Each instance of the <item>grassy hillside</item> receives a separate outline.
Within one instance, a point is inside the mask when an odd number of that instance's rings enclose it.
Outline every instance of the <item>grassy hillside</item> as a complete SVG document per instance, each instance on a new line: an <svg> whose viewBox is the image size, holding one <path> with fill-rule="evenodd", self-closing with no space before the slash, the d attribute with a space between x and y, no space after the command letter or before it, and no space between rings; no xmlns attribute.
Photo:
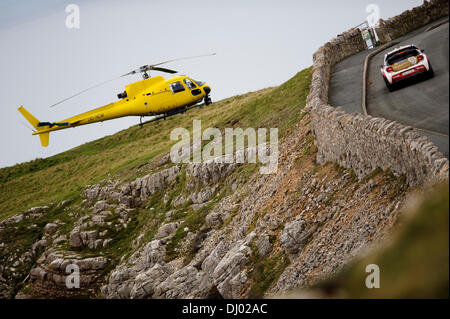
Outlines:
<svg viewBox="0 0 450 319"><path fill-rule="evenodd" d="M139 170L140 166L167 153L175 142L170 140L170 131L177 127L183 127L192 131L192 119L202 120L202 128L211 127L223 128L228 127L278 127L280 139L286 135L298 121L308 93L311 79L311 67L300 72L287 82L276 88L270 88L224 99L202 109L198 109L142 127L134 126L110 136L85 144L63 153L44 159L40 159L0 169L0 220L31 207L69 199L79 198L81 190L87 185L95 183L109 176L113 176L124 180L131 180L144 173Z"/></svg>

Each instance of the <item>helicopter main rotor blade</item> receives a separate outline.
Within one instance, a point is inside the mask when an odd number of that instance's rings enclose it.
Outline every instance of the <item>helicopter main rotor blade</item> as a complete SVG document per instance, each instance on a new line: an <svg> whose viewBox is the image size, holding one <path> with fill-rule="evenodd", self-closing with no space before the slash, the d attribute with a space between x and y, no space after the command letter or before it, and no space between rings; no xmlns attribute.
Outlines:
<svg viewBox="0 0 450 319"><path fill-rule="evenodd" d="M152 66L154 65L147 65L140 67L141 68L129 72L121 76L122 77L134 74L141 72L152 71L152 70L157 71L159 71L172 74L179 72L177 71L165 68L157 67Z"/></svg>
<svg viewBox="0 0 450 319"><path fill-rule="evenodd" d="M151 70L163 72L173 74L179 72L177 71L165 68L156 67L152 67Z"/></svg>
<svg viewBox="0 0 450 319"><path fill-rule="evenodd" d="M182 60L190 59L208 56L216 55L216 53L211 53L213 54L208 54L193 56L191 56L179 58L169 60L154 64L141 66L140 68L131 71L121 76L125 76L138 73L140 72L144 72L154 70L158 70L154 67L171 62ZM174 73L172 72L166 72L169 73ZM161 72L165 72L167 71L163 71Z"/></svg>
<svg viewBox="0 0 450 319"><path fill-rule="evenodd" d="M216 53L212 53L210 54L206 54L202 55L192 56L185 57L173 59L161 62L156 64L152 64L151 66L156 66L161 65L167 63L176 61L189 59L202 57L216 55Z"/></svg>
<svg viewBox="0 0 450 319"><path fill-rule="evenodd" d="M62 103L79 95L80 95L85 92L100 86L105 84L109 82L111 82L119 78L117 76L116 78L110 79L106 81L104 81L88 88L81 91L56 103L53 104L49 107L53 107L58 105Z"/></svg>
<svg viewBox="0 0 450 319"><path fill-rule="evenodd" d="M144 66L142 66L138 69L136 69L122 75L121 76L121 77L125 77L126 76L135 74L145 72L150 70L150 66L146 65Z"/></svg>

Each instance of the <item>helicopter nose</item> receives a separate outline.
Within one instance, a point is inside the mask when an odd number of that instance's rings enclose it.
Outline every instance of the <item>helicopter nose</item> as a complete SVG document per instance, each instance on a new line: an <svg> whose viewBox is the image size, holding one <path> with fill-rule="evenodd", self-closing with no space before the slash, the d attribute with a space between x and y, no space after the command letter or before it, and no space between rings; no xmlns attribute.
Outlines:
<svg viewBox="0 0 450 319"><path fill-rule="evenodd" d="M208 86L206 86L203 88L207 96L211 91L211 88Z"/></svg>

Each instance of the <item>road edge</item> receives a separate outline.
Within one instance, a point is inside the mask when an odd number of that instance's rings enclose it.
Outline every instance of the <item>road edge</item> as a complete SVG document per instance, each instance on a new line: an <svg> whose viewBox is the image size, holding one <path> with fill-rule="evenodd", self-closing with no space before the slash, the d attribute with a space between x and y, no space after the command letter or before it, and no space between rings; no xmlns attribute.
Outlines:
<svg viewBox="0 0 450 319"><path fill-rule="evenodd" d="M449 23L449 18L448 16L445 20L441 21L440 22L433 25L424 30L424 32L428 32L444 24Z"/></svg>

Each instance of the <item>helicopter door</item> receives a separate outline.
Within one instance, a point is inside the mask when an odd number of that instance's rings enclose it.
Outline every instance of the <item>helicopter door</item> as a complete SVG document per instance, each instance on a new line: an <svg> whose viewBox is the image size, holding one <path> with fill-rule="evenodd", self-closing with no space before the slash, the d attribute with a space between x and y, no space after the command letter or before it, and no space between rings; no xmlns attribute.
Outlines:
<svg viewBox="0 0 450 319"><path fill-rule="evenodd" d="M164 86L146 94L146 97L150 95L151 97L147 100L143 101L148 103L146 110L147 111L158 114L166 112L171 109L175 108L176 102L172 92L168 86Z"/></svg>
<svg viewBox="0 0 450 319"><path fill-rule="evenodd" d="M173 93L173 95L176 105L176 107L179 107L184 106L190 102L189 95L190 94L180 80L176 82L174 82L169 85Z"/></svg>

